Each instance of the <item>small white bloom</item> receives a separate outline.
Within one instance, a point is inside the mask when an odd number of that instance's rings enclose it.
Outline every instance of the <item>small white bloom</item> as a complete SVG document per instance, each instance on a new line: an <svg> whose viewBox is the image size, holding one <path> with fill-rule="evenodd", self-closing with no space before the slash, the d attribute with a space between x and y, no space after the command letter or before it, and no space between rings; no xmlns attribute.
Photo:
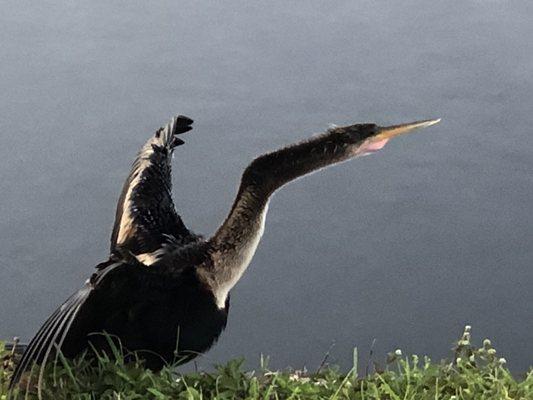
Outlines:
<svg viewBox="0 0 533 400"><path fill-rule="evenodd" d="M459 364L463 361L462 360L459 356L456 360L456 363Z"/></svg>
<svg viewBox="0 0 533 400"><path fill-rule="evenodd" d="M397 356L402 356L402 350L400 349L396 349L394 354Z"/></svg>
<svg viewBox="0 0 533 400"><path fill-rule="evenodd" d="M491 345L491 341L488 339L484 339L483 342L483 346L486 347L490 347Z"/></svg>
<svg viewBox="0 0 533 400"><path fill-rule="evenodd" d="M475 355L472 354L469 358L469 361L473 363L474 361L475 363Z"/></svg>
<svg viewBox="0 0 533 400"><path fill-rule="evenodd" d="M501 358L498 360L499 364L503 365L506 364L506 359L502 357L503 358Z"/></svg>
<svg viewBox="0 0 533 400"><path fill-rule="evenodd" d="M470 332L471 330L471 325L466 325L464 329L464 332Z"/></svg>
<svg viewBox="0 0 533 400"><path fill-rule="evenodd" d="M496 350L492 348L487 351L487 352L489 355L493 355L496 354Z"/></svg>

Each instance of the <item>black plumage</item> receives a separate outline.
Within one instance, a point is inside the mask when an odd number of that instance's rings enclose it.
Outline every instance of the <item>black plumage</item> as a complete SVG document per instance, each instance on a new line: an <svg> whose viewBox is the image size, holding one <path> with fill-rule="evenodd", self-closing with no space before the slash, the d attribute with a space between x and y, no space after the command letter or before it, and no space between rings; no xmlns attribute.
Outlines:
<svg viewBox="0 0 533 400"><path fill-rule="evenodd" d="M175 147L184 143L177 136L192 129L193 120L180 115L154 134L142 148L134 162L119 199L112 235L109 259L97 266L96 271L79 291L73 295L46 321L27 347L10 383L12 388L35 363L39 364L39 392L45 365L52 360L59 348L67 358L75 357L92 346L99 351L108 351L108 340L100 333L104 332L119 340L124 349L137 352L149 368L158 369L167 363L188 361L211 347L226 326L229 304L229 292L240 278L251 260L262 234L269 198L278 188L294 179L324 167L379 150L390 138L417 128L433 125L439 120L424 121L388 127L366 124L332 128L323 134L257 158L246 168L234 203L227 218L213 236L207 240L189 231L175 210L171 192L171 158Z"/></svg>

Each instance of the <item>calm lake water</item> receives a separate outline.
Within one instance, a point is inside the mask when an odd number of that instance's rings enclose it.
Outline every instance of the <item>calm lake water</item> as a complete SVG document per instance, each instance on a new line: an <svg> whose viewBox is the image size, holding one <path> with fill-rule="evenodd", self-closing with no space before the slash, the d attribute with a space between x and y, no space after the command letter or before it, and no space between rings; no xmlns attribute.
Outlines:
<svg viewBox="0 0 533 400"><path fill-rule="evenodd" d="M349 366L355 345L364 359L374 338L377 361L396 348L443 358L466 324L472 324L474 339L490 338L514 371L524 371L533 361L533 112L533 3L526 1L429 1L396 2L354 1L293 3L279 2L87 2L3 2L0 18L0 132L2 140L0 150L0 338L29 338L53 309L78 287L106 255L116 201L136 151L153 131L178 112L196 119L195 128L175 154L173 179L175 202L189 228L209 236L230 208L241 171L254 156L326 129L329 123L375 122L389 124L442 116L441 125L393 141L379 154L350 162L298 181L280 191L271 202L264 238L246 275L233 291L229 324L218 345L199 361L203 367L241 355L257 366L260 353L271 355L271 367L316 368L333 342L330 361Z"/></svg>

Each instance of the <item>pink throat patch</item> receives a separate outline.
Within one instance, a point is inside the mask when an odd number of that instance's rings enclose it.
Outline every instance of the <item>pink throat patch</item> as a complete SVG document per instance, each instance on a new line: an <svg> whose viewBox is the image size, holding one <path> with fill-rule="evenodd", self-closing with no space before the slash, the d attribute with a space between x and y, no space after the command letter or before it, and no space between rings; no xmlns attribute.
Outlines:
<svg viewBox="0 0 533 400"><path fill-rule="evenodd" d="M383 140L374 141L370 140L362 144L360 148L359 147L358 152L365 154L373 153L378 151L382 149L385 146L389 139L381 139Z"/></svg>

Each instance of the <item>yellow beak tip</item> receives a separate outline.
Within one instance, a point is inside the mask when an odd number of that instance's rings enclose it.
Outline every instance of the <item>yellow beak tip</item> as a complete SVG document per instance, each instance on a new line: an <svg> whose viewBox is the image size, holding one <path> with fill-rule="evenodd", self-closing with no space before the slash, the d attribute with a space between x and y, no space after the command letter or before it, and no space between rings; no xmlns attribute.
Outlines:
<svg viewBox="0 0 533 400"><path fill-rule="evenodd" d="M436 118L438 119L428 120L427 123L426 127L428 127L434 125L438 123L443 119L441 118Z"/></svg>

